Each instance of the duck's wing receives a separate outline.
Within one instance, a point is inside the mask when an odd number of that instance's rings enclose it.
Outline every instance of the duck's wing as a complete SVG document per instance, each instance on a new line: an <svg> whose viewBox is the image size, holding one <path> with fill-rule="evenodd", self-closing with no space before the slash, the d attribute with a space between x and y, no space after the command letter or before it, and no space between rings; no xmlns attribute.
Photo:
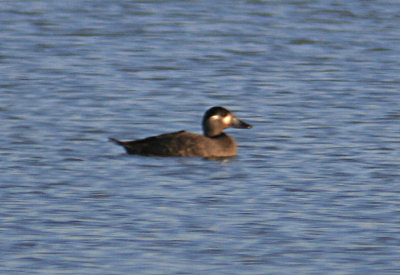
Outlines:
<svg viewBox="0 0 400 275"><path fill-rule="evenodd" d="M206 150L206 145L204 141L206 137L184 131L180 131L176 132L149 137L144 139L132 141L121 141L114 139L109 139L113 142L124 147L129 154L136 154L152 156L201 156L203 150Z"/></svg>

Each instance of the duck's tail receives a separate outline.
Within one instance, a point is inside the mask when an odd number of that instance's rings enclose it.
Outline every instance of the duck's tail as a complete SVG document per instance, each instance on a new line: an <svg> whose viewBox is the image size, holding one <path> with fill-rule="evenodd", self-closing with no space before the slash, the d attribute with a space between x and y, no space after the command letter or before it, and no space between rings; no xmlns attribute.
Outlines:
<svg viewBox="0 0 400 275"><path fill-rule="evenodd" d="M121 141L113 138L109 138L109 141L113 142L118 145L123 146L124 146L124 142Z"/></svg>

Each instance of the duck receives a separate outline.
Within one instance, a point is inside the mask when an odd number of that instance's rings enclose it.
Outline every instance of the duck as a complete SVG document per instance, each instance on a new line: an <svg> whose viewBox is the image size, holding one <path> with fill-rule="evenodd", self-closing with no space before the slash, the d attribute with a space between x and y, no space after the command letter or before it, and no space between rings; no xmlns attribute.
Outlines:
<svg viewBox="0 0 400 275"><path fill-rule="evenodd" d="M237 153L237 146L235 140L230 136L224 133L223 130L230 127L234 128L251 129L251 125L239 119L229 111L223 107L219 106L215 106L207 110L204 115L202 121L203 135L188 132L183 130L149 137L143 139L128 141L123 141L113 138L109 138L110 141L124 148L128 154L148 156L173 157L194 157L215 158L234 157Z"/></svg>

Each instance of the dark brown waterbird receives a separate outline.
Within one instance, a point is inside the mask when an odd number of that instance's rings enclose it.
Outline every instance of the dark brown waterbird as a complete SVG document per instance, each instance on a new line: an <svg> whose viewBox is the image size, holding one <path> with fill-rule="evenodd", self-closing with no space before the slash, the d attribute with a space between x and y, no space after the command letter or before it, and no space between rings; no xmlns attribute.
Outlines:
<svg viewBox="0 0 400 275"><path fill-rule="evenodd" d="M136 154L150 156L172 156L217 158L220 157L230 157L235 156L237 152L236 143L234 139L222 131L227 128L241 128L250 129L252 126L240 120L225 108L217 106L211 108L205 112L202 123L203 131L204 135L200 135L184 131L175 132L149 137L144 139L129 141L122 141L112 138L110 140L118 145L123 146L128 154Z"/></svg>

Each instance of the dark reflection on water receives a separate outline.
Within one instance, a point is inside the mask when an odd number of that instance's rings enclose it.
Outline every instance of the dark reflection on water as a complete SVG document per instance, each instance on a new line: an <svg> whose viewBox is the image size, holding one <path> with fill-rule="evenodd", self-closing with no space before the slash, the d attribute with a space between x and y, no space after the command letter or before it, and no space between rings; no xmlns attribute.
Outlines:
<svg viewBox="0 0 400 275"><path fill-rule="evenodd" d="M5 1L0 8L0 66L1 168L0 199L1 273L57 274L62 273L97 274L203 274L329 273L394 274L400 271L399 256L400 135L399 22L400 4L395 1L291 1L186 2L60 1ZM185 129L199 134L201 118L205 109L217 105L225 106L255 127L250 131L227 130L238 142L238 156L230 159L207 160L200 158L157 158L130 156L106 140L109 136L132 139Z"/></svg>

